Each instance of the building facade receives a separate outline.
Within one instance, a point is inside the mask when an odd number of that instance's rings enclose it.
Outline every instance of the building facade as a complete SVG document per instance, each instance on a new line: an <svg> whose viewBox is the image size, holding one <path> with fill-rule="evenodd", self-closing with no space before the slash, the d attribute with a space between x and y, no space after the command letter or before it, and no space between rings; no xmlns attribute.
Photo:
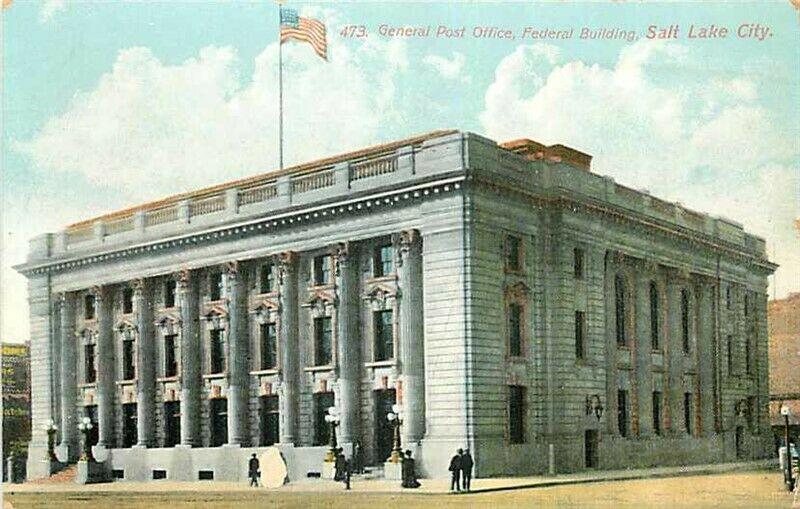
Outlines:
<svg viewBox="0 0 800 509"><path fill-rule="evenodd" d="M78 454L77 420L86 415L96 423L95 452L120 479L245 479L248 454L273 443L282 450L292 479L320 470L329 434L324 413L333 405L341 415L336 438L348 448L360 441L368 463L382 464L391 450L391 427L386 418L394 403L403 407L402 446L413 450L423 476L446 477L449 458L458 446L472 449L477 476L577 471L583 469L677 464L762 457L771 450L767 369L766 278L776 267L766 259L764 242L730 221L700 214L623 186L590 171L591 156L560 145L545 146L527 139L501 144L471 133L440 131L116 212L32 240L28 262L17 268L29 278L33 387L33 430L28 471L33 474L47 440L41 423L60 421L58 456L72 462Z"/></svg>
<svg viewBox="0 0 800 509"><path fill-rule="evenodd" d="M796 443L800 434L800 293L791 293L788 297L770 301L768 306L769 328L769 359L770 367L769 378L771 399L770 406L770 418L775 437L775 447L784 446L786 419L779 411L784 404L789 407L789 428L790 440Z"/></svg>

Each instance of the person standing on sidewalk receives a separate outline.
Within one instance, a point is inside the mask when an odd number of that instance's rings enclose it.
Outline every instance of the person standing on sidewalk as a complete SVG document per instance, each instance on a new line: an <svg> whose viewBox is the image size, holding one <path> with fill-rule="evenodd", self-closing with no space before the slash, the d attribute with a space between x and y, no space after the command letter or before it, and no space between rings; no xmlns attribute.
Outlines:
<svg viewBox="0 0 800 509"><path fill-rule="evenodd" d="M463 450L459 448L456 455L452 457L449 466L449 470L451 473L451 479L450 492L460 492L461 490L460 480L461 472L461 457Z"/></svg>
<svg viewBox="0 0 800 509"><path fill-rule="evenodd" d="M260 465L259 461L255 452L249 460L248 466L250 481L250 487L258 487L258 479L260 475L260 470L259 472Z"/></svg>
<svg viewBox="0 0 800 509"><path fill-rule="evenodd" d="M469 492L471 488L471 479L473 466L474 464L473 459L469 451L469 449L465 449L461 457L462 486L463 490Z"/></svg>

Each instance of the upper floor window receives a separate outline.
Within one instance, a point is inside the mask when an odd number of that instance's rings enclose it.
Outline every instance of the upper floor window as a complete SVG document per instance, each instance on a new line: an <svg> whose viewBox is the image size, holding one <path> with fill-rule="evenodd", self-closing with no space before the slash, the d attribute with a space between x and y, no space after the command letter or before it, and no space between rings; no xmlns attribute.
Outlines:
<svg viewBox="0 0 800 509"><path fill-rule="evenodd" d="M175 307L176 301L176 291L177 283L174 279L169 279L165 281L163 291L164 289L164 308L171 308Z"/></svg>
<svg viewBox="0 0 800 509"><path fill-rule="evenodd" d="M509 443L514 444L518 444L525 443L525 419L526 415L525 392L525 387L512 385L508 387L509 398L507 411L508 417L508 433Z"/></svg>
<svg viewBox="0 0 800 509"><path fill-rule="evenodd" d="M313 279L315 285L325 285L330 284L331 280L330 274L331 272L331 257L328 255L314 257L313 264Z"/></svg>
<svg viewBox="0 0 800 509"><path fill-rule="evenodd" d="M210 332L209 346L210 372L212 374L223 373L225 370L225 358L224 331L221 329L212 329Z"/></svg>
<svg viewBox="0 0 800 509"><path fill-rule="evenodd" d="M659 291L655 282L651 282L649 288L650 310L650 321L651 343L652 349L656 350L660 348L660 312Z"/></svg>
<svg viewBox="0 0 800 509"><path fill-rule="evenodd" d="M88 320L89 319L94 319L96 315L96 296L92 294L87 294L84 298L84 318Z"/></svg>
<svg viewBox="0 0 800 509"><path fill-rule="evenodd" d="M373 255L373 273L374 277L380 277L392 274L394 270L393 250L391 244L385 244L376 248Z"/></svg>
<svg viewBox="0 0 800 509"><path fill-rule="evenodd" d="M522 250L522 241L520 237L514 235L508 234L505 239L505 266L507 270L518 271L522 269L522 261L523 257Z"/></svg>
<svg viewBox="0 0 800 509"><path fill-rule="evenodd" d="M92 383L96 382L95 345L94 343L84 345L84 383Z"/></svg>
<svg viewBox="0 0 800 509"><path fill-rule="evenodd" d="M221 300L224 293L224 287L223 274L220 272L214 272L209 275L209 299L213 301Z"/></svg>
<svg viewBox="0 0 800 509"><path fill-rule="evenodd" d="M332 361L332 322L331 317L319 317L314 319L314 361L317 366L329 365Z"/></svg>
<svg viewBox="0 0 800 509"><path fill-rule="evenodd" d="M732 335L727 335L726 339L727 361L727 369L729 376L733 374L734 359L733 352L734 348L733 337Z"/></svg>
<svg viewBox="0 0 800 509"><path fill-rule="evenodd" d="M374 329L375 361L380 361L392 359L394 355L393 314L393 310L382 310L374 313Z"/></svg>
<svg viewBox="0 0 800 509"><path fill-rule="evenodd" d="M733 307L733 294L732 285L729 284L726 288L726 308L730 311Z"/></svg>
<svg viewBox="0 0 800 509"><path fill-rule="evenodd" d="M523 331L522 306L517 303L510 303L508 306L508 351L510 356L518 357L523 355Z"/></svg>
<svg viewBox="0 0 800 509"><path fill-rule="evenodd" d="M177 334L169 334L164 336L164 377L173 377L177 375Z"/></svg>
<svg viewBox="0 0 800 509"><path fill-rule="evenodd" d="M575 354L577 359L584 359L586 354L586 325L585 312L581 311L575 311Z"/></svg>
<svg viewBox="0 0 800 509"><path fill-rule="evenodd" d="M273 321L269 323L260 324L260 346L261 362L260 369L264 370L269 369L273 369L277 367L277 344L276 325Z"/></svg>
<svg viewBox="0 0 800 509"><path fill-rule="evenodd" d="M122 294L122 314L128 314L133 313L133 301L134 293L133 289L129 288L124 288Z"/></svg>
<svg viewBox="0 0 800 509"><path fill-rule="evenodd" d="M276 272L275 264L272 262L268 262L261 265L259 283L259 289L260 293L269 293L277 290L276 283Z"/></svg>
<svg viewBox="0 0 800 509"><path fill-rule="evenodd" d="M133 380L135 377L135 340L131 337L125 337L122 342L122 370L123 380Z"/></svg>
<svg viewBox="0 0 800 509"><path fill-rule="evenodd" d="M585 254L582 248L575 248L573 253L574 257L574 277L577 279L582 279L584 276L584 270Z"/></svg>
<svg viewBox="0 0 800 509"><path fill-rule="evenodd" d="M615 313L616 341L618 346L623 346L627 345L626 321L625 317L626 313L626 299L625 282L623 276L619 274L615 276L614 288L615 296Z"/></svg>
<svg viewBox="0 0 800 509"><path fill-rule="evenodd" d="M688 291L684 288L681 292L681 327L682 349L684 353L689 353L690 349L690 327L689 323L690 317L690 304Z"/></svg>

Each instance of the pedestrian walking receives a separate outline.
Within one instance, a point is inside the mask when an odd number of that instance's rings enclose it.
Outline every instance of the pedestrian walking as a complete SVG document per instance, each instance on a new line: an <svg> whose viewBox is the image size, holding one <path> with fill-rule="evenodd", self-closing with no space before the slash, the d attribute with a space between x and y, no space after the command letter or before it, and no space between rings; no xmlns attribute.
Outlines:
<svg viewBox="0 0 800 509"><path fill-rule="evenodd" d="M361 444L359 440L356 440L354 444L353 451L353 473L359 474L363 474L364 467L363 454L363 449Z"/></svg>
<svg viewBox="0 0 800 509"><path fill-rule="evenodd" d="M461 457L463 450L459 448L456 455L452 457L450 462L449 469L451 473L451 479L450 492L460 492L461 490L460 480L461 470Z"/></svg>
<svg viewBox="0 0 800 509"><path fill-rule="evenodd" d="M249 461L248 466L250 482L250 487L258 487L259 483L260 471L260 464L258 459L256 453L253 453Z"/></svg>
<svg viewBox="0 0 800 509"><path fill-rule="evenodd" d="M345 464L346 460L341 447L336 450L336 454L334 462L334 470L335 468L334 477L334 481L343 481L345 472Z"/></svg>
<svg viewBox="0 0 800 509"><path fill-rule="evenodd" d="M473 459L469 451L469 449L465 449L461 457L462 486L462 490L469 492L471 488L471 483L472 471L474 463Z"/></svg>
<svg viewBox="0 0 800 509"><path fill-rule="evenodd" d="M351 456L351 459L345 461L343 477L343 481L345 485L345 490L351 490L351 476L353 465L353 460Z"/></svg>

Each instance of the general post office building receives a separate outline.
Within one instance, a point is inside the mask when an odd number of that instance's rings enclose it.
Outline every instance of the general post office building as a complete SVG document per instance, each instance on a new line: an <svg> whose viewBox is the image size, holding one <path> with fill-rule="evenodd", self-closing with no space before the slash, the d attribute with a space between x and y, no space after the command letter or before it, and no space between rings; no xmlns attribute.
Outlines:
<svg viewBox="0 0 800 509"><path fill-rule="evenodd" d="M29 278L33 436L28 458L31 477L45 475L37 465L47 449L44 425L52 419L59 425L56 451L62 462L77 460L80 420L87 416L96 424L91 438L96 456L120 479L239 480L246 478L248 456L260 447L279 446L293 480L320 471L328 442L327 408L339 409L338 442L348 449L359 440L368 464L382 465L392 449L392 428L386 417L395 403L402 407L402 447L413 450L422 476L446 477L449 458L459 446L472 450L477 477L723 461L766 456L773 444L768 414L766 294L768 276L777 267L766 259L764 240L744 232L739 224L686 209L591 172L591 156L562 145L547 146L526 139L500 144L470 132L439 131L186 194L96 218L32 239L28 261L16 268Z"/></svg>

